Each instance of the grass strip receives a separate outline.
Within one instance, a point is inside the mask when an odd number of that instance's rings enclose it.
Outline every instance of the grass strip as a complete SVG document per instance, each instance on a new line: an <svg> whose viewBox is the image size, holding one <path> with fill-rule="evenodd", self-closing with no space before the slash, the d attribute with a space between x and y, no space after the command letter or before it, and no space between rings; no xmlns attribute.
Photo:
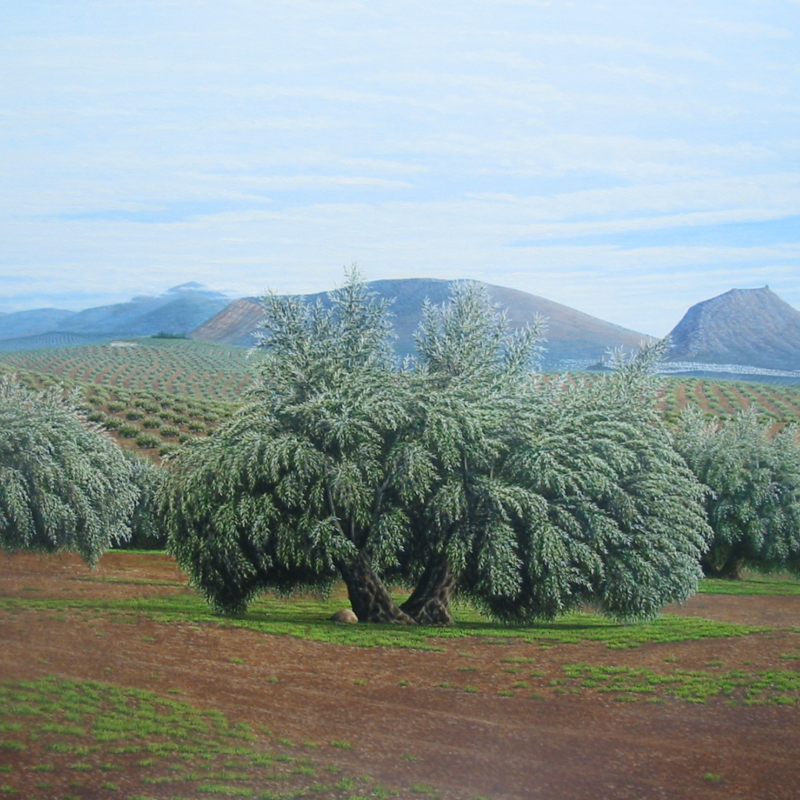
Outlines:
<svg viewBox="0 0 800 800"><path fill-rule="evenodd" d="M470 607L460 606L456 609L457 624L451 628L381 625L339 625L328 620L332 613L342 605L342 598L336 596L326 599L299 597L289 599L266 597L252 604L248 612L238 618L215 615L197 594L184 590L171 595L122 599L84 599L0 598L0 614L13 615L24 610L48 611L62 614L105 613L121 621L134 617L144 617L157 622L201 623L245 628L267 634L286 635L313 641L364 647L384 646L430 650L442 650L444 641L479 636L487 643L504 644L511 640L548 645L598 641L613 649L624 649L655 642L671 642L746 635L769 629L761 627L707 620L701 618L666 614L653 621L633 624L620 624L595 614L577 613L566 615L555 621L525 626L505 626L488 620Z"/></svg>
<svg viewBox="0 0 800 800"><path fill-rule="evenodd" d="M707 578L701 581L699 589L700 593L735 595L776 595L780 596L793 595L800 595L800 579L783 575L764 575L748 573L743 578L732 580Z"/></svg>
<svg viewBox="0 0 800 800"><path fill-rule="evenodd" d="M611 666L599 666L582 663L562 666L567 679L550 681L550 685L570 689L591 690L614 695L617 700L653 699L671 697L695 703L704 703L710 697L723 697L734 705L800 705L800 672L793 670L764 670L753 672L738 669L730 670L693 670L675 669L668 672L659 672L646 668Z"/></svg>

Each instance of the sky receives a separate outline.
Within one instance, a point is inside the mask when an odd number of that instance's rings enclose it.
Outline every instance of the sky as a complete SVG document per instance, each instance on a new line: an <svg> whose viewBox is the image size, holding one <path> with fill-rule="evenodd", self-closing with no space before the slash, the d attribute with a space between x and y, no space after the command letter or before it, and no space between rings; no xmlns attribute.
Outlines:
<svg viewBox="0 0 800 800"><path fill-rule="evenodd" d="M611 1L453 0L343 2L339 0L0 0L0 312L50 307L75 309L115 302L192 281L238 296L324 291L342 282L344 267L356 261L367 280L414 277L481 280L530 292L640 332L665 336L691 305L729 290L767 286L800 309L800 0L615 0Z"/></svg>

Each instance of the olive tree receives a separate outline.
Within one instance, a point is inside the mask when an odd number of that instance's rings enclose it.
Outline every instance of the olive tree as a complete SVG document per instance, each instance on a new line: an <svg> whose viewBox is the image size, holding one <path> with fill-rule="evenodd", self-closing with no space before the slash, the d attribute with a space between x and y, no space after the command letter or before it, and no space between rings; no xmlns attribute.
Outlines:
<svg viewBox="0 0 800 800"><path fill-rule="evenodd" d="M701 562L707 574L720 577L738 578L745 567L761 571L787 570L800 575L800 447L797 429L789 426L771 438L769 424L761 424L754 409L744 410L728 423L708 422L698 410L690 409L682 415L677 434L677 446L691 469L708 489L705 504L709 522L713 531L713 543Z"/></svg>
<svg viewBox="0 0 800 800"><path fill-rule="evenodd" d="M456 294L451 305L427 309L418 340L426 422L419 437L435 465L433 487L419 507L404 559L419 580L403 609L420 621L442 624L451 623L450 598L458 593L502 620L521 621L550 618L586 602L617 619L650 618L669 602L683 599L695 591L701 574L697 563L708 542L700 485L675 451L670 433L655 410L656 383L651 373L667 347L664 342L645 347L631 360L617 354L615 373L588 382L544 381L529 374L540 336L536 329L512 332L478 287L466 287Z"/></svg>
<svg viewBox="0 0 800 800"><path fill-rule="evenodd" d="M530 372L541 341L541 325L513 332L478 285L457 287L450 304L426 307L417 339L418 357L398 366L392 351L389 312L355 275L323 305L272 296L266 298L259 383L245 407L211 436L188 446L177 455L160 497L172 552L211 604L221 611L240 611L264 589L286 592L303 586L325 590L337 577L345 581L353 609L361 621L450 624L450 599L458 593L502 619L522 621L554 616L580 603L593 603L604 612L622 618L651 617L664 603L684 598L696 588L705 534L701 487L673 448L670 434L656 415L650 371L664 345L646 349L609 378L574 387L540 381ZM399 607L387 587L397 581L412 588L411 597Z"/></svg>
<svg viewBox="0 0 800 800"><path fill-rule="evenodd" d="M161 520L157 503L158 490L166 474L166 470L154 464L152 460L134 451L122 450L129 462L131 470L131 479L137 491L137 499L130 520L130 537L118 546L124 549L166 549L166 531Z"/></svg>
<svg viewBox="0 0 800 800"><path fill-rule="evenodd" d="M78 408L76 396L65 397L58 388L42 393L31 392L7 377L0 379L0 549L8 551L77 551L90 566L110 547L127 539L130 533L129 523L139 492L132 481L130 464L110 437L86 422Z"/></svg>
<svg viewBox="0 0 800 800"><path fill-rule="evenodd" d="M454 288L450 302L437 306L426 304L416 339L417 357L408 373L414 400L414 429L407 446L414 449L418 462L426 465L427 479L423 491L412 497L409 510L413 522L401 555L402 571L397 577L414 589L402 609L420 623L452 624L450 602L455 591L477 590L479 583L497 594L508 595L516 592L521 564L509 518L525 503L525 487L510 480L502 468L510 448L529 422L529 402L534 399L531 377L543 338L542 320L529 327L511 331L505 315L494 307L484 287L467 282ZM463 578L471 565L469 580Z"/></svg>
<svg viewBox="0 0 800 800"><path fill-rule="evenodd" d="M479 598L495 616L515 620L549 618L586 603L610 617L626 620L652 618L666 603L683 600L696 591L701 572L698 563L711 534L704 520L703 489L676 452L670 430L663 424L655 408L655 383L650 372L665 350L665 342L643 347L631 360L617 362L615 372L596 381L564 386L553 384L539 389L531 432L510 449L504 471L510 481L525 487L529 498L523 512L513 520L522 566L518 593L494 596L484 591Z"/></svg>

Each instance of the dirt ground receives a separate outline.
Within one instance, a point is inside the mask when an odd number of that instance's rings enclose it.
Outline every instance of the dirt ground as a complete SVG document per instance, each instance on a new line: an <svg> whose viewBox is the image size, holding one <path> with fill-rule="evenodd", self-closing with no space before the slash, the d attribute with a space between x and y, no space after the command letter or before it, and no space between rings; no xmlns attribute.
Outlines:
<svg viewBox="0 0 800 800"><path fill-rule="evenodd" d="M796 669L800 664L780 657L800 644L800 596L745 596L699 595L674 611L712 619L772 626L774 630L742 637L644 645L632 650L612 650L597 642L559 645L546 649L536 644L477 639L442 640L443 652L331 645L208 624L158 623L142 618L124 624L105 615L68 615L56 621L51 612L25 611L0 619L0 679L19 679L50 675L77 680L90 679L163 692L181 690L186 702L223 711L233 720L271 728L279 735L302 741L347 740L354 746L334 756L342 766L395 785L432 784L443 798L577 800L603 798L648 799L740 798L750 800L796 800L800 795L800 707L729 705L715 698L702 705L669 698L664 704L619 703L601 694L547 694L543 698L498 696L498 689L508 685L508 659L527 659L548 676L562 676L561 665L571 663L664 668L666 659L688 670L723 662L727 669ZM76 558L1 557L0 597L74 598L151 596L185 591L180 574L167 557L118 553L106 555L92 575ZM718 783L703 778L709 774L722 776Z"/></svg>

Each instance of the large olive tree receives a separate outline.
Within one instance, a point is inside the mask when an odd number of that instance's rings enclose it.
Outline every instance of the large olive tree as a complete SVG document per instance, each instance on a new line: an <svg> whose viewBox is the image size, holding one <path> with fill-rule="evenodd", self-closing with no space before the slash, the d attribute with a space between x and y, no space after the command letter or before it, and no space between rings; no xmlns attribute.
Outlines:
<svg viewBox="0 0 800 800"><path fill-rule="evenodd" d="M394 362L387 305L372 297L356 274L331 295L330 305L307 305L296 299L268 296L264 301L266 315L261 333L260 379L250 401L233 420L220 426L213 435L184 449L174 461L162 498L172 551L210 602L221 611L241 611L253 596L267 589L281 591L303 586L325 587L338 576L345 580L354 612L363 621L413 622L397 605L379 577L383 569L394 563L408 535L407 500L427 486L429 465L420 462L408 440L413 425L408 380Z"/></svg>
<svg viewBox="0 0 800 800"><path fill-rule="evenodd" d="M700 486L672 448L670 436L656 414L649 370L662 349L651 347L611 377L574 387L537 381L530 371L542 335L537 326L514 333L478 285L461 286L445 306L427 306L417 340L418 358L399 366L391 349L391 329L387 306L372 297L356 275L323 306L275 296L266 298L260 382L243 411L208 438L188 446L176 458L161 497L172 551L210 602L222 611L241 611L260 591L329 586L338 576L345 581L353 609L361 621L451 624L450 598L459 593L504 620L547 618L585 601L618 618L650 617L666 602L682 599L695 590L705 538ZM410 598L399 607L386 586L397 581L413 588Z"/></svg>
<svg viewBox="0 0 800 800"><path fill-rule="evenodd" d="M75 397L65 397L59 389L40 394L30 391L4 376L0 381L0 548L7 551L78 552L90 566L110 547L127 539L130 534L129 524L139 493L133 481L131 464L110 437L86 422L79 411Z"/></svg>

